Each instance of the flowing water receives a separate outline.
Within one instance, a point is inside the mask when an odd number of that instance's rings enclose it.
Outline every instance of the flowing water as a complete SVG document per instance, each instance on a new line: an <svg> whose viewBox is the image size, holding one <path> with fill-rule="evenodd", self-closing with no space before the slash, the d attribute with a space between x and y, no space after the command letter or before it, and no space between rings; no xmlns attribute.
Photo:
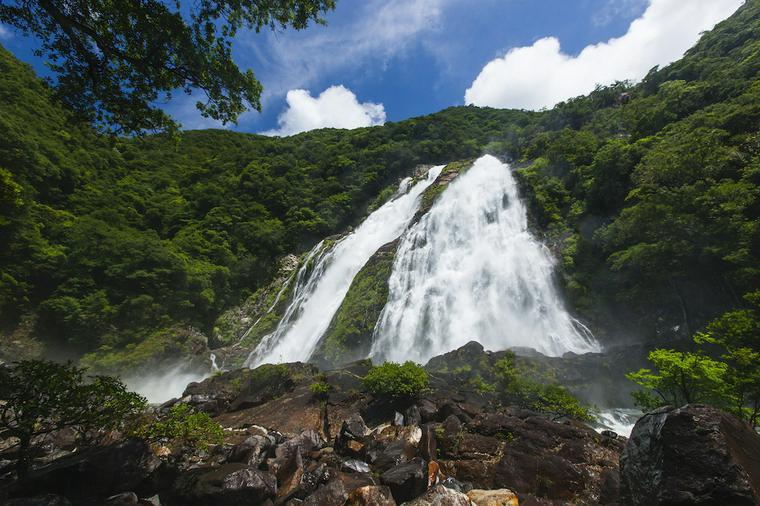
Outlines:
<svg viewBox="0 0 760 506"><path fill-rule="evenodd" d="M459 347L471 340L479 341L486 349L501 350L514 346L531 347L546 355L557 356L569 351L580 353L599 350L599 346L586 328L567 313L553 281L553 260L549 251L533 237L528 229L526 210L519 198L516 183L509 167L492 156L485 156L478 159L468 171L453 181L427 214L404 234L398 249L389 281L389 298L378 322L371 354L373 360L414 361L424 363L430 358Z"/></svg>
<svg viewBox="0 0 760 506"><path fill-rule="evenodd" d="M356 230L329 247L321 243L311 251L296 277L292 301L275 331L264 338L249 356L246 365L254 367L267 362L271 363L305 361L310 357L344 298L354 277L374 253L383 245L399 237L407 227L418 207L420 194L431 185L444 167L438 166L430 169L426 178L413 185L409 179L402 182L395 197L372 213Z"/></svg>

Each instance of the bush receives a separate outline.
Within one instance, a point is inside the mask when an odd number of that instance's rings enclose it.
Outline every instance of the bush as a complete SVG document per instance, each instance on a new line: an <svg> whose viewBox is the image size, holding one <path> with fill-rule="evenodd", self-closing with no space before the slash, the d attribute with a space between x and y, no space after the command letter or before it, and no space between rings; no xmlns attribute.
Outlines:
<svg viewBox="0 0 760 506"><path fill-rule="evenodd" d="M378 397L392 400L409 399L416 397L428 387L428 373L419 365L407 360L404 364L386 362L378 367L373 367L363 379L364 388L372 394Z"/></svg>
<svg viewBox="0 0 760 506"><path fill-rule="evenodd" d="M188 404L178 403L173 406L165 418L142 424L134 431L134 435L153 442L166 442L172 444L189 445L197 447L202 450L206 450L212 444L221 444L224 440L224 429L206 413L196 412Z"/></svg>

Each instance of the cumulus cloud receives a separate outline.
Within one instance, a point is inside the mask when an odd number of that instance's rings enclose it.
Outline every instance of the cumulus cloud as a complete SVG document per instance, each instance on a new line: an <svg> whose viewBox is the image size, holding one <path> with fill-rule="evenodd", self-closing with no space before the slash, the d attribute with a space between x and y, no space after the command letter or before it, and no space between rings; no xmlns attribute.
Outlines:
<svg viewBox="0 0 760 506"><path fill-rule="evenodd" d="M309 91L301 89L290 90L286 95L287 108L278 118L278 128L262 133L268 135L288 136L301 132L319 128L331 127L338 128L353 128L380 125L385 122L386 115L383 105L370 102L360 103L354 93L341 85L329 87L316 97L312 97Z"/></svg>
<svg viewBox="0 0 760 506"><path fill-rule="evenodd" d="M530 46L511 49L507 54L486 64L465 94L465 103L492 107L536 109L550 107L563 100L592 91L597 84L609 84L617 80L639 80L655 65L663 66L676 60L697 41L701 33L727 17L742 4L744 0L651 0L643 15L632 22L626 35L586 47L575 57L562 52L559 39L552 37L541 38Z"/></svg>

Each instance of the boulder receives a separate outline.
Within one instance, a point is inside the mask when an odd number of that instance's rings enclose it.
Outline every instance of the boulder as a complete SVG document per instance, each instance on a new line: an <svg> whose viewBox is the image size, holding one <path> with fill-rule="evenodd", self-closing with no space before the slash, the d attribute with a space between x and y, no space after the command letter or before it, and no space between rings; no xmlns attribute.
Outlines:
<svg viewBox="0 0 760 506"><path fill-rule="evenodd" d="M390 489L385 486L365 486L356 489L350 494L344 506L397 506L393 498Z"/></svg>
<svg viewBox="0 0 760 506"><path fill-rule="evenodd" d="M734 416L705 405L688 405L678 409L666 407L644 415L636 424L620 458L620 503L631 506L648 505L725 504L735 506L760 504L760 437L751 427Z"/></svg>
<svg viewBox="0 0 760 506"><path fill-rule="evenodd" d="M471 502L467 495L452 489L441 485L437 485L427 490L422 496L403 504L410 506L471 506Z"/></svg>
<svg viewBox="0 0 760 506"><path fill-rule="evenodd" d="M161 504L165 506L237 506L241 504L260 504L275 497L277 486L275 475L241 464L225 464L215 469L198 469L182 474L175 483L171 490L161 496Z"/></svg>
<svg viewBox="0 0 760 506"><path fill-rule="evenodd" d="M102 501L111 496L124 492L140 492L155 486L156 472L162 464L162 460L155 456L147 443L138 439L128 439L118 443L103 447L96 447L58 459L47 466L34 470L24 482L18 483L12 495L16 497L33 496L45 493L62 495L75 502Z"/></svg>
<svg viewBox="0 0 760 506"><path fill-rule="evenodd" d="M409 462L397 466L383 473L380 478L381 483L389 487L395 500L399 503L413 499L425 492L427 488L428 480L427 466L423 460L419 458L415 458Z"/></svg>
<svg viewBox="0 0 760 506"><path fill-rule="evenodd" d="M343 455L360 458L364 455L366 446L363 441L369 431L363 419L358 413L354 413L348 419L343 421L339 432L335 439L334 447L336 452Z"/></svg>
<svg viewBox="0 0 760 506"><path fill-rule="evenodd" d="M518 506L518 499L514 492L508 489L486 490L474 489L467 492L467 497L477 506Z"/></svg>
<svg viewBox="0 0 760 506"><path fill-rule="evenodd" d="M71 506L72 503L66 498L62 496L53 494L46 494L33 497L18 498L12 499L2 502L3 506Z"/></svg>

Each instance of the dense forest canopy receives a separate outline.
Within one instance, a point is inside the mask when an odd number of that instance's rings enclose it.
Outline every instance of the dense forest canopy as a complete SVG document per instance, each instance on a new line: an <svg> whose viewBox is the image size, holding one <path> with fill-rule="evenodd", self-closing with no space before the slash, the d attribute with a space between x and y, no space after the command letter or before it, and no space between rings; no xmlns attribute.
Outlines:
<svg viewBox="0 0 760 506"><path fill-rule="evenodd" d="M683 59L663 69L653 69L640 84L616 83L541 112L455 107L427 116L360 130L319 130L281 139L216 130L184 132L179 140L165 135L136 139L102 137L56 101L52 91L6 51L0 50L0 321L3 334L18 341L35 335L49 347L86 351L124 348L178 322L208 331L223 310L238 303L273 276L280 255L302 252L319 240L355 224L419 164L443 163L488 152L514 162L536 228L561 259L562 284L575 311L589 321L607 343L634 334L648 338L692 333L726 309L742 306L742 294L760 288L760 83L760 1L751 0L702 39Z"/></svg>

